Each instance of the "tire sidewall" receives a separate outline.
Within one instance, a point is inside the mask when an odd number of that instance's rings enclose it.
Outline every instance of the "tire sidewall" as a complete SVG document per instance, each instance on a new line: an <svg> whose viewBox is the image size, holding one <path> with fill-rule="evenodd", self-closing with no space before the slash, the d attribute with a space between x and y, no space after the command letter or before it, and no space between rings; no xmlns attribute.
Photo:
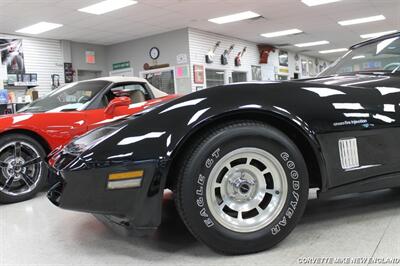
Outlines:
<svg viewBox="0 0 400 266"><path fill-rule="evenodd" d="M206 141L194 153L187 167L190 171L189 176L185 175L183 194L185 200L182 204L188 216L193 217L190 222L192 230L198 237L209 245L228 246L233 250L248 251L252 252L265 249L274 245L279 242L290 233L302 215L308 198L308 175L306 166L300 152L291 140L278 130L267 126L254 125L232 128L226 131L218 132ZM267 151L277 159L286 173L288 188L286 201L282 210L274 221L262 229L253 232L245 233L234 232L219 224L210 211L206 197L206 187L213 167L223 156L236 149L244 147L253 147Z"/></svg>
<svg viewBox="0 0 400 266"><path fill-rule="evenodd" d="M41 174L38 178L40 179L37 185L33 190L28 193L18 196L13 196L0 192L0 203L14 203L24 201L30 199L36 195L40 191L41 191L46 184L47 183L48 171L47 167L42 163L41 166ZM41 144L40 144L34 139L28 136L21 134L11 134L0 137L0 148L10 142L21 141L25 142L31 145L39 154L42 159L46 159L46 153L44 149Z"/></svg>

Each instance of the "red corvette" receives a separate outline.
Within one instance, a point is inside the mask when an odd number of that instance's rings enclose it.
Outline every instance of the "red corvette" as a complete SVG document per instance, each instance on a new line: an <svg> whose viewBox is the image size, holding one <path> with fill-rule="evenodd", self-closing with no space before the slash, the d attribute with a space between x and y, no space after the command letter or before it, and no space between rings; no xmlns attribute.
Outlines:
<svg viewBox="0 0 400 266"><path fill-rule="evenodd" d="M22 201L33 197L46 184L48 173L47 167L43 163L43 159L54 149L69 142L73 138L99 126L133 114L176 97L176 95L167 95L154 87L143 79L128 77L108 77L68 84L52 92L45 97L34 102L25 107L16 114L0 116L0 203L10 203Z"/></svg>

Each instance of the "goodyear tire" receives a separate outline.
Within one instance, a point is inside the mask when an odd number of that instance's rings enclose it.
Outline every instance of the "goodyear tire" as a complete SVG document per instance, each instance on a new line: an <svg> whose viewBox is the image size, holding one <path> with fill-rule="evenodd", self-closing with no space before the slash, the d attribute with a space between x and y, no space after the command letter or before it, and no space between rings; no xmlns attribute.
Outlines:
<svg viewBox="0 0 400 266"><path fill-rule="evenodd" d="M205 133L199 140L186 150L185 158L187 159L180 169L175 188L175 194L176 205L182 219L194 236L216 251L231 254L244 254L256 252L268 249L280 242L292 231L303 214L308 198L308 192L309 186L307 168L301 153L294 143L282 132L264 123L253 121L234 121L220 126Z"/></svg>
<svg viewBox="0 0 400 266"><path fill-rule="evenodd" d="M48 170L42 161L46 158L46 153L44 149L37 141L30 137L22 134L11 134L0 137L0 203L14 203L30 199L36 195L44 186L47 182Z"/></svg>

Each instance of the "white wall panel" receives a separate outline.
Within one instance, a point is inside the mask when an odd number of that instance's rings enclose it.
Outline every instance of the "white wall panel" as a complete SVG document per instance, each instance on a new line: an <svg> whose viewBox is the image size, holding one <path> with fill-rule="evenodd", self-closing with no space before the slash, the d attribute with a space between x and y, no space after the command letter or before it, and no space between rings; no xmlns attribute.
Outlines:
<svg viewBox="0 0 400 266"><path fill-rule="evenodd" d="M213 33L191 28L189 28L189 44L191 68L193 70L193 64L201 64L205 66L205 68L217 69L225 71L226 79L226 84L228 81L228 77L230 77L233 71L244 71L248 73L247 77L249 82L251 79L251 65L259 65L259 52L256 43L218 34ZM279 49L276 49L275 52L270 52L268 62L268 64L261 64L263 79L267 80L274 79L279 67ZM295 53L288 51L289 61L289 77L293 77L295 72L299 73L301 78L301 64L299 67L299 71L295 71ZM217 49L215 53L214 62L210 64L205 63L205 56L217 41L221 41L221 45ZM224 50L229 48L230 44L235 44L235 48L230 55L227 65L221 65L220 61L220 57ZM239 68L234 65L234 58L246 45L247 51L241 60L242 64ZM299 54L299 65L302 58L316 62L314 57ZM319 58L320 65L324 62L329 63ZM192 88L194 91L197 85L193 84Z"/></svg>
<svg viewBox="0 0 400 266"><path fill-rule="evenodd" d="M242 71L247 72L247 79L251 81L251 65L259 65L259 52L256 43L251 42L231 37L190 28L189 29L189 44L191 68L193 70L193 64L203 64L207 68L222 70L224 70L226 74L226 79L232 75L232 71ZM222 42L215 52L214 62L211 64L206 64L205 60L205 56L208 52L218 41ZM221 54L223 54L224 50L229 48L233 43L235 47L229 56L228 65L221 65L220 58ZM242 65L239 67L234 66L234 59L240 50L241 52L245 46L247 49L241 60ZM194 87L200 85L193 85Z"/></svg>
<svg viewBox="0 0 400 266"><path fill-rule="evenodd" d="M0 35L0 38L19 38L23 40L23 49L25 61L26 73L38 73L38 86L35 90L39 91L39 96L43 96L51 90L51 75L56 74L60 75L60 81L63 85L64 81L63 58L63 54L61 45L61 41L57 40L44 39L5 35Z"/></svg>

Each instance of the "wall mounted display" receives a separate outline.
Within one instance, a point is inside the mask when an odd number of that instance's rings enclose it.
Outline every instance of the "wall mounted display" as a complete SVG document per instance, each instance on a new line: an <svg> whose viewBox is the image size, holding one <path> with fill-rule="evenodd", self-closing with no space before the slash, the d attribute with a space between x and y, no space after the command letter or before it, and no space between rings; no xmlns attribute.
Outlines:
<svg viewBox="0 0 400 266"><path fill-rule="evenodd" d="M57 74L53 74L51 75L52 85L52 90L53 90L59 87L60 85L60 76Z"/></svg>
<svg viewBox="0 0 400 266"><path fill-rule="evenodd" d="M188 62L187 55L188 54L183 53L182 54L178 54L176 58L177 58L177 64L186 64Z"/></svg>
<svg viewBox="0 0 400 266"><path fill-rule="evenodd" d="M270 51L275 52L275 48L273 46L262 44L258 45L257 46L260 54L260 58L259 63L262 64L268 64L268 59Z"/></svg>
<svg viewBox="0 0 400 266"><path fill-rule="evenodd" d="M211 69L207 68L205 72L206 80L206 87L208 88L221 85L224 85L226 82L225 76L226 74L225 70L221 69Z"/></svg>
<svg viewBox="0 0 400 266"><path fill-rule="evenodd" d="M188 66L186 65L182 66L176 66L176 76L177 80L179 78L187 78L189 77L189 73Z"/></svg>
<svg viewBox="0 0 400 266"><path fill-rule="evenodd" d="M204 84L204 66L202 65L193 65L193 69L194 83L197 84Z"/></svg>
<svg viewBox="0 0 400 266"><path fill-rule="evenodd" d="M86 63L89 64L94 64L96 63L95 52L96 51L85 51L85 55Z"/></svg>
<svg viewBox="0 0 400 266"><path fill-rule="evenodd" d="M262 79L262 77L261 66L252 65L251 68L252 80L255 81L261 81Z"/></svg>
<svg viewBox="0 0 400 266"><path fill-rule="evenodd" d="M303 59L301 59L301 71L302 77L304 77L309 76L307 62L307 60Z"/></svg>
<svg viewBox="0 0 400 266"><path fill-rule="evenodd" d="M24 56L22 48L22 40L20 39L0 39L1 62L6 66L8 75L9 74L24 73L25 71Z"/></svg>
<svg viewBox="0 0 400 266"><path fill-rule="evenodd" d="M280 50L279 51L279 66L288 67L288 52Z"/></svg>
<svg viewBox="0 0 400 266"><path fill-rule="evenodd" d="M309 76L315 76L315 69L314 64L312 60L308 60L309 70Z"/></svg>
<svg viewBox="0 0 400 266"><path fill-rule="evenodd" d="M236 57L235 58L235 66L241 66L241 59L245 53L247 49L247 47L244 47L242 51L239 51Z"/></svg>
<svg viewBox="0 0 400 266"><path fill-rule="evenodd" d="M144 77L150 83L157 88L164 92L169 94L173 94L176 93L175 88L175 75L174 70L170 68L165 68L167 69L161 69L157 71L153 70L148 71L143 71L142 73L142 77Z"/></svg>
<svg viewBox="0 0 400 266"><path fill-rule="evenodd" d="M300 65L299 60L299 55L297 54L296 53L294 57L295 61L295 71L298 72L300 71L300 68L299 63Z"/></svg>
<svg viewBox="0 0 400 266"><path fill-rule="evenodd" d="M15 74L9 74L8 77L7 84L10 85L14 85L16 81L17 82L18 82L17 77L17 75Z"/></svg>
<svg viewBox="0 0 400 266"><path fill-rule="evenodd" d="M206 56L205 54L205 59L206 63L210 64L213 63L214 58L216 49L219 47L221 42L219 40L208 52Z"/></svg>
<svg viewBox="0 0 400 266"><path fill-rule="evenodd" d="M65 83L72 83L73 81L74 71L72 67L72 63L64 63L64 73Z"/></svg>
<svg viewBox="0 0 400 266"><path fill-rule="evenodd" d="M227 65L228 63L229 56L233 50L235 46L233 43L229 48L230 49L225 49L222 55L221 56L221 64L223 65Z"/></svg>
<svg viewBox="0 0 400 266"><path fill-rule="evenodd" d="M185 92L189 93L192 92L192 86L189 68L189 65L180 65L175 67L175 82L176 80L175 88L177 92L181 93Z"/></svg>

